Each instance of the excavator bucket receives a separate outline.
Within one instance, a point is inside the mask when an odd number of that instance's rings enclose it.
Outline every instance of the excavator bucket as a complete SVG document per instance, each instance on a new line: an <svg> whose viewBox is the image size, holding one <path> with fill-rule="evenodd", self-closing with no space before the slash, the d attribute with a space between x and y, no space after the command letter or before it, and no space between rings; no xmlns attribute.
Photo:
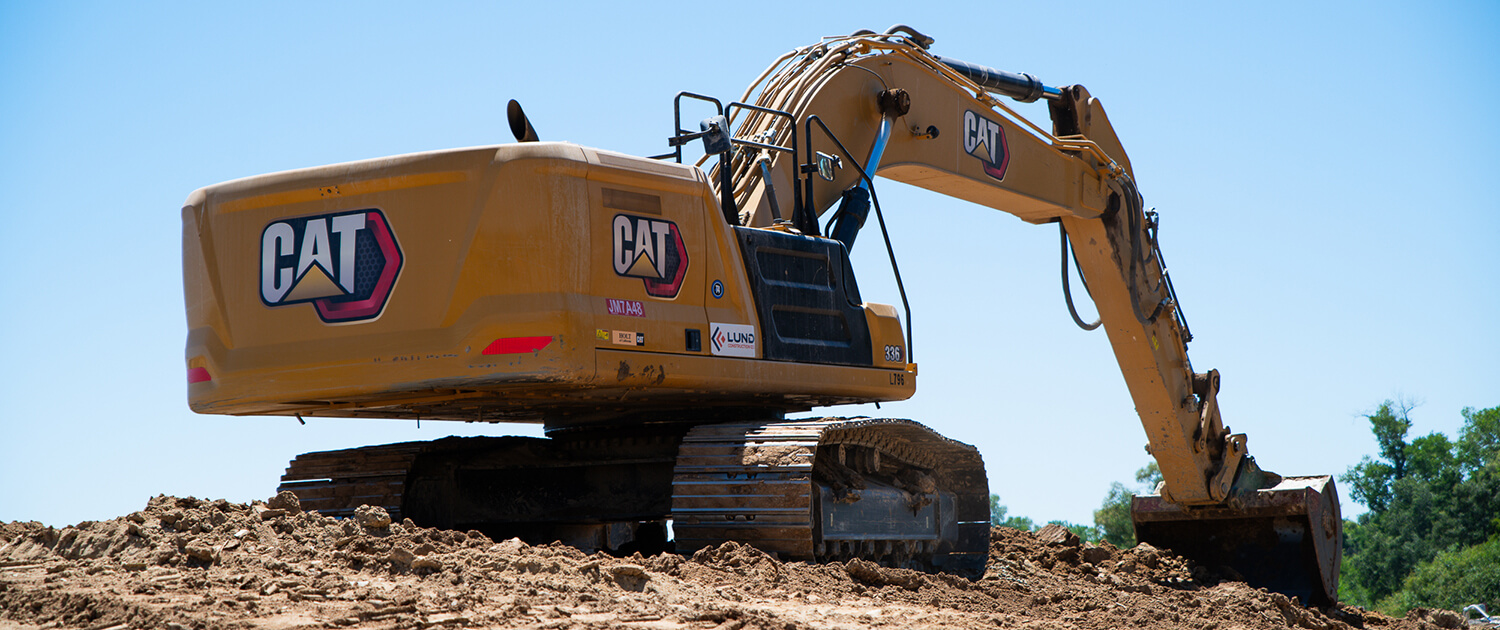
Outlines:
<svg viewBox="0 0 1500 630"><path fill-rule="evenodd" d="M1183 506L1166 501L1159 495L1139 495L1132 500L1132 516L1137 540L1171 551L1231 578L1241 577L1247 584L1298 597L1306 604L1326 605L1336 602L1342 545L1342 526L1339 499L1331 476L1287 477L1271 488L1239 494L1223 506Z"/></svg>

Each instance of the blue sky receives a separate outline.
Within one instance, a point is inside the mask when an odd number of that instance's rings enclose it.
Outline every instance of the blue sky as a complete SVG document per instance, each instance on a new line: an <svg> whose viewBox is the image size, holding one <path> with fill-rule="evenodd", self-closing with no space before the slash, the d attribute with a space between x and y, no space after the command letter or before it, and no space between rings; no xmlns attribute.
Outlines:
<svg viewBox="0 0 1500 630"><path fill-rule="evenodd" d="M197 416L185 407L179 207L193 189L243 176L414 151L510 142L503 108L510 97L522 101L542 137L641 155L664 152L674 93L685 89L733 100L777 55L825 36L907 22L936 38L934 53L1040 77L1051 85L1084 84L1107 105L1147 201L1162 213L1162 245L1197 340L1190 347L1195 367L1221 369L1223 414L1265 468L1286 474L1339 474L1376 448L1361 415L1389 397L1415 398L1413 435L1458 429L1460 408L1500 406L1500 207L1492 154L1500 139L1493 103L1500 101L1500 3L1258 3L1233 7L1111 2L957 5L897 3L629 6L625 3L438 4L426 7L377 3L148 4L40 2L0 6L0 405L0 518L62 525L128 513L157 493L246 500L270 496L287 461L300 452L462 434L536 433L529 426L326 420ZM824 412L910 417L982 450L992 485L1014 515L1087 522L1109 487L1147 462L1142 431L1104 335L1076 330L1061 301L1055 229L887 181L878 188L913 306L920 389L911 402ZM866 300L898 303L882 251L867 239L853 254ZM1045 125L1045 108L1022 109Z"/></svg>

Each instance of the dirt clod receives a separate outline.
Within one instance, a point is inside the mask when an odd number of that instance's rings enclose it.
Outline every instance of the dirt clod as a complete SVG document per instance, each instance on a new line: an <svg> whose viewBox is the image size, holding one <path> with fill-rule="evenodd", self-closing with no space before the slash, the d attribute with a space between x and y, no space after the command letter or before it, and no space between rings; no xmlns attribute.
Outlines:
<svg viewBox="0 0 1500 630"><path fill-rule="evenodd" d="M1058 524L1048 524L1035 533L1038 540L1050 545L1057 545L1071 547L1075 547L1079 545L1081 541L1078 535Z"/></svg>
<svg viewBox="0 0 1500 630"><path fill-rule="evenodd" d="M382 529L388 527L392 524L392 520L385 508L368 506L366 505L356 509L354 516L355 521L362 527L369 529Z"/></svg>
<svg viewBox="0 0 1500 630"><path fill-rule="evenodd" d="M307 512L281 496L253 505L158 496L140 511L114 520L57 528L36 523L0 523L0 627L245 629L254 628L650 628L683 629L1005 628L1346 629L1408 630L1463 627L1461 618L1449 611L1416 610L1403 620L1352 607L1308 608L1293 599L1247 586L1146 544L1125 550L1085 543L1061 526L1033 533L1004 528L992 529L987 571L979 581L890 567L858 559L839 564L788 562L749 546L729 543L681 555L614 557L555 544L536 546L514 539L496 542L479 533L420 528L408 521L394 523L383 509L362 507L352 519L335 519Z"/></svg>
<svg viewBox="0 0 1500 630"><path fill-rule="evenodd" d="M297 513L302 511L298 497L292 491L281 491L275 496L267 501L267 507L271 509L283 510L287 512Z"/></svg>

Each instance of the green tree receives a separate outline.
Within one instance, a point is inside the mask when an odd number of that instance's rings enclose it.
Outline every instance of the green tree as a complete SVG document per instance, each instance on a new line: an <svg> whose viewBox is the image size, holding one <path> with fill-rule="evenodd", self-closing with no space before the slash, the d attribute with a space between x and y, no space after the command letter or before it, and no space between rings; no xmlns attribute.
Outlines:
<svg viewBox="0 0 1500 630"><path fill-rule="evenodd" d="M1156 461L1151 461L1144 467L1136 471L1135 476L1135 480L1139 484L1148 492L1155 492L1156 488L1163 480L1161 471Z"/></svg>
<svg viewBox="0 0 1500 630"><path fill-rule="evenodd" d="M1380 405L1376 412L1367 416L1380 449L1382 455L1392 466L1394 478L1399 479L1405 476L1405 467L1407 460L1407 453L1405 437L1412 424L1409 418L1410 411L1415 407L1415 403L1404 400L1397 402L1387 400Z"/></svg>
<svg viewBox="0 0 1500 630"><path fill-rule="evenodd" d="M1138 494L1119 482L1113 482L1100 508L1094 512L1095 528L1100 539L1105 540L1122 549L1133 548L1136 543L1130 509L1132 498ZM1158 463L1153 461L1135 472L1135 480L1144 492L1153 492L1162 479Z"/></svg>
<svg viewBox="0 0 1500 630"><path fill-rule="evenodd" d="M1478 470L1492 464L1500 463L1500 407L1476 411L1472 408L1464 408L1461 413L1465 420L1458 443L1458 459L1467 470Z"/></svg>
<svg viewBox="0 0 1500 630"><path fill-rule="evenodd" d="M1395 403L1388 400L1380 404L1376 411L1366 416L1370 423L1380 449L1381 460L1374 460L1368 455L1339 479L1349 486L1353 499L1367 506L1373 512L1384 512L1391 499L1391 483L1406 476L1407 448L1405 437L1411 425L1408 415L1414 405L1407 402Z"/></svg>
<svg viewBox="0 0 1500 630"><path fill-rule="evenodd" d="M1500 611L1500 537L1494 537L1484 543L1459 550L1441 551L1433 560L1423 563L1404 580L1403 589L1382 601L1375 607L1396 616L1404 615L1405 611L1418 606L1460 610L1471 604L1484 604L1489 611Z"/></svg>
<svg viewBox="0 0 1500 630"><path fill-rule="evenodd" d="M1130 509L1133 493L1120 482L1113 482L1107 495L1099 509L1094 511L1094 521L1103 539L1122 549L1133 548L1136 543Z"/></svg>
<svg viewBox="0 0 1500 630"><path fill-rule="evenodd" d="M1500 407L1480 411L1464 410L1465 424L1456 443L1440 432L1408 440L1412 403L1387 401L1367 416L1380 449L1380 459L1366 457L1339 479L1351 489L1351 495L1370 509L1355 522L1346 522L1342 598L1368 606L1444 605L1434 601L1431 589L1421 590L1412 585L1437 583L1434 578L1412 584L1409 579L1419 567L1431 566L1442 554L1458 554L1500 533L1500 425Z"/></svg>
<svg viewBox="0 0 1500 630"><path fill-rule="evenodd" d="M1412 440L1408 447L1410 459L1407 469L1407 474L1426 482L1435 482L1439 481L1456 482L1460 480L1462 473L1454 453L1454 444L1442 433L1434 433Z"/></svg>
<svg viewBox="0 0 1500 630"><path fill-rule="evenodd" d="M1062 526L1080 537L1083 541L1092 543L1100 541L1100 533L1098 527L1080 524L1076 524L1061 520L1053 520L1048 523Z"/></svg>
<svg viewBox="0 0 1500 630"><path fill-rule="evenodd" d="M991 525L997 527L1007 527L1027 531L1032 531L1036 529L1032 519L1020 516L1007 516L1008 508L999 503L1000 497L996 494L991 494L989 498L991 515Z"/></svg>

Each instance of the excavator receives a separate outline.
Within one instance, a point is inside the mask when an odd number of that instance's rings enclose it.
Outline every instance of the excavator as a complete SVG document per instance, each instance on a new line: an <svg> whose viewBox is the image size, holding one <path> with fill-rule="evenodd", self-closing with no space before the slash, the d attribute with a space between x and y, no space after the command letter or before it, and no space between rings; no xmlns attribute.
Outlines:
<svg viewBox="0 0 1500 630"><path fill-rule="evenodd" d="M1146 210L1127 156L1099 100L1081 86L1051 87L1035 77L935 55L932 38L899 24L883 33L863 30L793 50L775 61L735 102L679 92L667 154L639 157L562 142L543 142L516 101L507 110L516 143L426 152L248 177L196 190L182 206L188 402L197 413L541 424L545 437L458 437L303 454L290 463L281 482L307 508L346 517L362 505L383 506L397 520L616 552L691 551L735 540L791 560L840 561L854 558L978 579L985 573L989 536L988 483L979 451L907 419L788 417L820 407L905 400L914 395L918 376L904 287L901 308L863 300L848 256L872 212L902 287L875 184L878 175L1059 228L1067 308L1080 327L1105 329L1162 475L1156 494L1135 497L1131 509L1137 537L1245 581L1317 603L1336 602L1342 534L1338 496L1331 476L1283 477L1261 469L1220 415L1218 371L1195 372L1186 352L1191 336L1158 246L1158 214ZM1070 260L1099 314L1096 323L1080 319L1068 281ZM1040 101L1049 108L1051 129L1036 125L1006 103ZM691 129L683 127L684 108L709 115ZM702 147L702 159L684 164L684 148Z"/></svg>

